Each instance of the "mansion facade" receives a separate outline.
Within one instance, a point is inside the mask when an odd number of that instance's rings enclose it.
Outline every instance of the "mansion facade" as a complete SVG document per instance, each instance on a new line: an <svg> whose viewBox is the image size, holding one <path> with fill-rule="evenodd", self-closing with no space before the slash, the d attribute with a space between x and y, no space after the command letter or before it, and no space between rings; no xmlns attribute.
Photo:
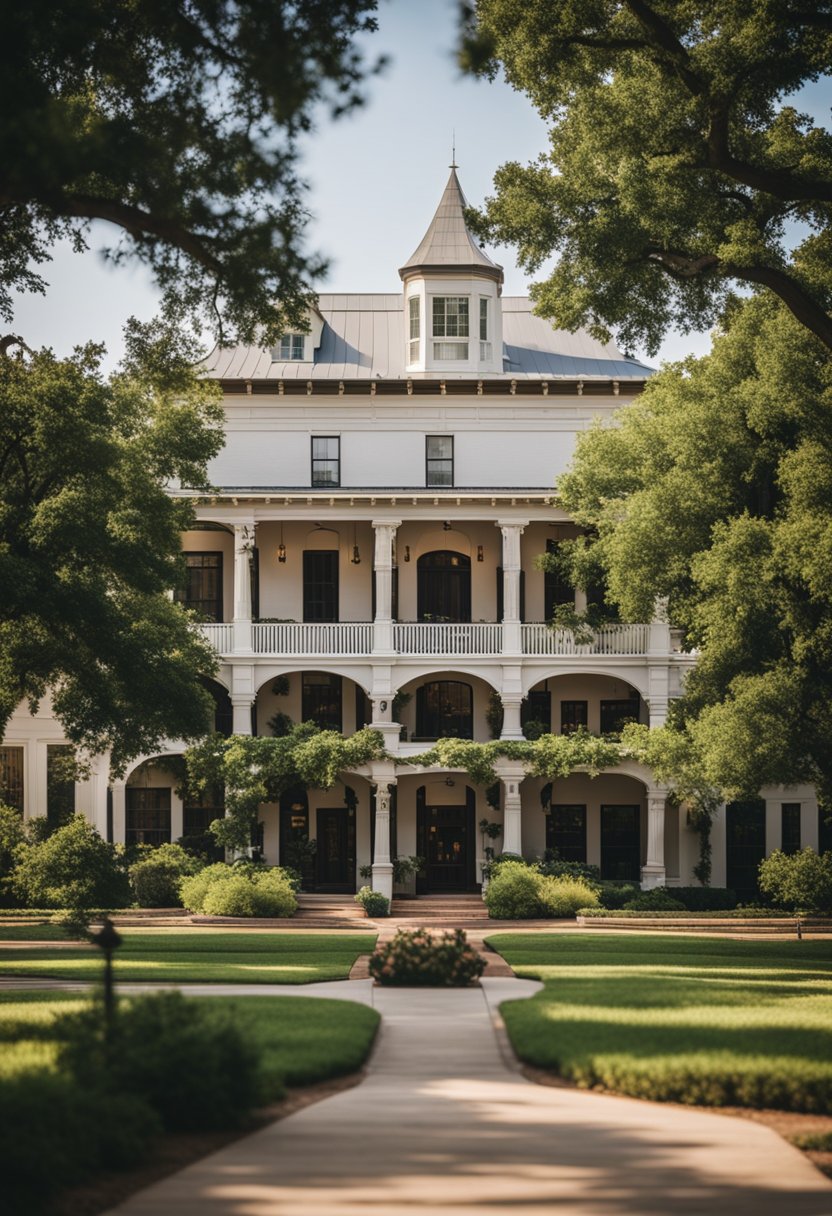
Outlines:
<svg viewBox="0 0 832 1216"><path fill-rule="evenodd" d="M628 761L592 779L581 770L553 783L527 776L519 762L499 761L499 796L473 784L464 772L407 764L440 737L522 739L525 732L615 732L628 719L661 726L695 659L662 614L641 623L604 625L588 643L546 624L558 604L586 608L587 595L537 567L535 559L579 532L552 500L554 482L569 462L577 436L596 419L606 419L641 392L651 369L582 333L561 333L533 314L529 299L502 296L502 271L478 246L465 225L463 197L454 166L433 221L401 271L402 289L394 294L321 295L306 333L286 334L273 349L215 349L206 366L225 394L226 445L211 467L211 496L181 487L170 492L194 499L197 525L182 538L188 570L183 602L198 612L221 665L212 683L218 731L268 736L304 720L348 734L366 725L379 730L396 762L375 762L348 774L331 790L297 789L261 811L260 846L268 863L288 861L297 842L317 841L307 883L322 891L355 891L368 864L375 889L392 894L392 858L416 853L426 859L419 893L476 891L487 845L532 858L553 847L564 858L598 864L603 876L655 885L688 885L698 858L698 839L648 768ZM61 732L46 702L34 718L21 706L0 747L0 796L30 816L79 809L111 840L155 843L200 835L222 811L219 797L183 806L167 758L185 750L172 740L159 756L138 757L122 780L110 783L106 756L95 759L88 781L68 783L60 778ZM814 789L764 789L757 801L724 807L713 825L713 883L752 894L758 861L772 849L824 844ZM501 827L495 842L478 827L484 819Z"/></svg>

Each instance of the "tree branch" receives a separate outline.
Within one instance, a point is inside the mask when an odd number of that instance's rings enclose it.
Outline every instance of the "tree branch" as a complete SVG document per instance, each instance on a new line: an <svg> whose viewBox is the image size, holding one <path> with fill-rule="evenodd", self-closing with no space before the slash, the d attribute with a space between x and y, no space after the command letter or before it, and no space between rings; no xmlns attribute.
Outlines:
<svg viewBox="0 0 832 1216"><path fill-rule="evenodd" d="M701 96L705 90L701 80L691 66L690 56L671 26L643 0L626 0L626 4L635 18L650 35L656 48L668 56L681 79L693 96Z"/></svg>
<svg viewBox="0 0 832 1216"><path fill-rule="evenodd" d="M751 165L737 159L731 153L729 145L729 121L727 103L712 103L709 129L706 141L707 157L704 167L717 170L745 185L772 195L784 201L817 201L832 202L832 181L811 179L796 176L786 169L772 169Z"/></svg>

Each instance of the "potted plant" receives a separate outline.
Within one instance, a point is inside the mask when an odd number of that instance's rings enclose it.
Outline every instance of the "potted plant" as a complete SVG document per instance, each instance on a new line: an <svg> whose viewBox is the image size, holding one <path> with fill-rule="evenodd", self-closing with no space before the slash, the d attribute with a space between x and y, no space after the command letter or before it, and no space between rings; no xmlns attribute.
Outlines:
<svg viewBox="0 0 832 1216"><path fill-rule="evenodd" d="M493 845L486 845L486 840L495 840L502 833L502 827L499 823L490 821L486 817L479 821L479 828L483 841L483 853L485 860L481 866L482 890L483 898L487 890L491 865L494 859L495 851Z"/></svg>

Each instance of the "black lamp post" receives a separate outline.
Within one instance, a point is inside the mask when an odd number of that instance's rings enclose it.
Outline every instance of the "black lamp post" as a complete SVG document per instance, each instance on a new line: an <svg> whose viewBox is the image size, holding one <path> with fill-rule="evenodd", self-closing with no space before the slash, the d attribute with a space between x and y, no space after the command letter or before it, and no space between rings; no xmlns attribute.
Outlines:
<svg viewBox="0 0 832 1216"><path fill-rule="evenodd" d="M104 917L101 929L96 933L91 934L90 940L103 952L105 961L104 978L104 1009L106 1038L110 1039L112 1029L115 1005L112 965L113 952L122 944L122 938L109 917Z"/></svg>

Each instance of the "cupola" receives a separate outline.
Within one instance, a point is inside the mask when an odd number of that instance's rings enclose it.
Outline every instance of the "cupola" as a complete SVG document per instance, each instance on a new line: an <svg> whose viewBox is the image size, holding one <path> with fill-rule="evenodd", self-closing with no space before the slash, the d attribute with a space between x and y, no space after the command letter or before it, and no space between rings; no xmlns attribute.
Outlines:
<svg viewBox="0 0 832 1216"><path fill-rule="evenodd" d="M464 376L502 372L502 327L500 305L503 271L479 246L465 224L464 210L467 205L454 165L432 221L417 248L399 272L403 282L405 322L405 360L408 374L427 372Z"/></svg>

